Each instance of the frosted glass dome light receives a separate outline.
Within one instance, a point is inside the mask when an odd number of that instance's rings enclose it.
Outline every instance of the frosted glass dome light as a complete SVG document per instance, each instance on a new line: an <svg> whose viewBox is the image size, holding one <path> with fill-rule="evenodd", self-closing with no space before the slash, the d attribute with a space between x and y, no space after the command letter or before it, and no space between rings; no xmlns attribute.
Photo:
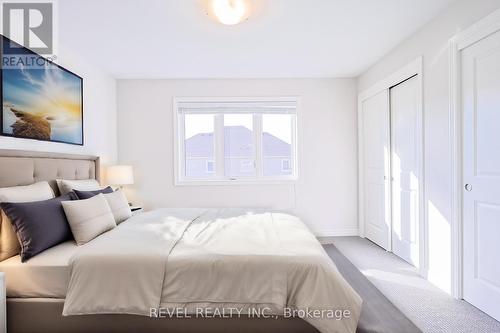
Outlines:
<svg viewBox="0 0 500 333"><path fill-rule="evenodd" d="M239 23L244 20L247 9L246 5L244 0L213 0L212 4L214 15L216 16L220 23L227 25L234 25Z"/></svg>

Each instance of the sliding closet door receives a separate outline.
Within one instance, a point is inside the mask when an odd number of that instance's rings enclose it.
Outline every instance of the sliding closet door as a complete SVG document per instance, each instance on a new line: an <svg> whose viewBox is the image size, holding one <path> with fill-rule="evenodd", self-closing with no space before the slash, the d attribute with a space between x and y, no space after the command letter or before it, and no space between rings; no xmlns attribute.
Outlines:
<svg viewBox="0 0 500 333"><path fill-rule="evenodd" d="M419 231L419 211L418 146L418 119L419 95L418 80L416 76L401 83L390 89L391 131L391 167L392 185L391 189L392 195L392 251L401 258L415 266L419 263L418 235Z"/></svg>
<svg viewBox="0 0 500 333"><path fill-rule="evenodd" d="M463 249L464 299L496 319L500 321L500 153L500 31L462 51L461 61L462 65L463 152Z"/></svg>
<svg viewBox="0 0 500 333"><path fill-rule="evenodd" d="M390 207L389 164L389 152L390 148L389 133L389 118L388 91L386 90L362 102L363 149L364 203L365 236L385 249L390 251Z"/></svg>

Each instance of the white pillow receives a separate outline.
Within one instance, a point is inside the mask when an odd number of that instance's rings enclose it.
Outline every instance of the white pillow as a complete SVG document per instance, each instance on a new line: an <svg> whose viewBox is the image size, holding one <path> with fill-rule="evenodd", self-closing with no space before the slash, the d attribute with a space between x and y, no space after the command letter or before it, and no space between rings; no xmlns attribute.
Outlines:
<svg viewBox="0 0 500 333"><path fill-rule="evenodd" d="M73 235L78 245L83 245L101 234L112 229L117 226L112 212L103 194L99 194L91 198L82 200L66 201L61 202Z"/></svg>
<svg viewBox="0 0 500 333"><path fill-rule="evenodd" d="M118 190L111 193L103 194L111 210L114 217L116 223L118 224L122 222L131 217L131 210L127 199L124 194L122 190Z"/></svg>
<svg viewBox="0 0 500 333"><path fill-rule="evenodd" d="M100 190L101 188L99 183L95 179L75 180L69 180L57 179L56 181L61 195L68 193L75 189L82 191L87 191Z"/></svg>
<svg viewBox="0 0 500 333"><path fill-rule="evenodd" d="M47 200L55 197L51 187L45 180L31 185L0 188L0 202L27 202ZM20 253L20 245L10 220L1 209L0 216L0 261L1 261L16 255Z"/></svg>

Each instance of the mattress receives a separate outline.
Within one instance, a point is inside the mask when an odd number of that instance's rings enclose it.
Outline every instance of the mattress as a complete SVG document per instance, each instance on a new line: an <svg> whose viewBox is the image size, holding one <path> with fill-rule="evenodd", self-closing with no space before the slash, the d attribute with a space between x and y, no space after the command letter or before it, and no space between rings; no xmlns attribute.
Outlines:
<svg viewBox="0 0 500 333"><path fill-rule="evenodd" d="M30 298L65 298L67 288L69 281L70 273L68 264L70 259L77 250L77 244L73 241L68 241L44 251L23 264L19 255L10 258L0 262L0 272L4 272L6 277L6 287L7 297Z"/></svg>

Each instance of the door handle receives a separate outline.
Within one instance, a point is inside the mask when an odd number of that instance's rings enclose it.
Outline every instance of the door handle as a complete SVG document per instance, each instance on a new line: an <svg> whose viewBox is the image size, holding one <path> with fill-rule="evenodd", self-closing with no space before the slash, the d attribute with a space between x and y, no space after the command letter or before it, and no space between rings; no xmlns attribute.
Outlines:
<svg viewBox="0 0 500 333"><path fill-rule="evenodd" d="M472 192L472 185L470 184L465 184L465 186L464 186L466 191L470 192L471 190Z"/></svg>

